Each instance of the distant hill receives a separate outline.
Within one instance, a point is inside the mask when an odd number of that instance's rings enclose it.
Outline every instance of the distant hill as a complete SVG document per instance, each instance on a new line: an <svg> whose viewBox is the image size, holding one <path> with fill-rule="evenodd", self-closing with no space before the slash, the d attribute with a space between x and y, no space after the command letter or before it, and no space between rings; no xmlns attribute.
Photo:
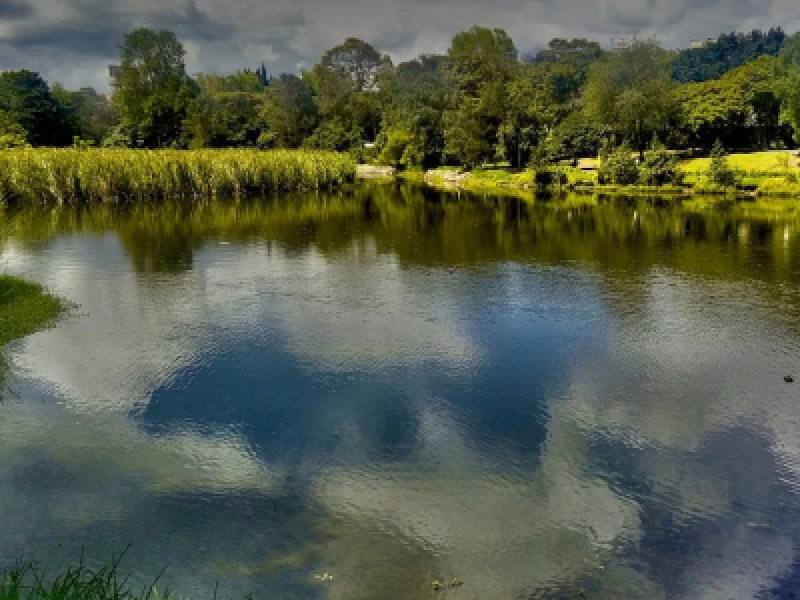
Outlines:
<svg viewBox="0 0 800 600"><path fill-rule="evenodd" d="M676 81L684 83L693 82L701 82L719 78L727 72L744 65L763 55L777 56L787 38L785 32L780 28L773 28L766 32L756 30L748 34L738 33L722 34L715 40L710 40L679 52L673 67L673 77Z"/></svg>

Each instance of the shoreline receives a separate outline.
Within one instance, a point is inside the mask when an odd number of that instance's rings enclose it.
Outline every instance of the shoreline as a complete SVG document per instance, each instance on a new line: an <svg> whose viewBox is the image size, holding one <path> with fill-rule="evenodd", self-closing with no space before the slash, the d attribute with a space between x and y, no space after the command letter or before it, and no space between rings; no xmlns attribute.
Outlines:
<svg viewBox="0 0 800 600"><path fill-rule="evenodd" d="M468 172L458 168L442 168L434 170L381 171L380 177L359 173L358 180L395 181L406 181L414 183L423 183L437 189L483 193L522 195L528 196L536 193L569 192L585 195L597 194L627 196L642 196L655 195L679 198L707 197L722 200L756 200L760 198L769 199L800 200L800 184L786 180L776 181L779 177L775 175L746 176L750 183L745 187L725 188L706 182L699 182L695 184L654 186L635 185L598 184L579 175L586 173L574 168L565 169L568 183L551 185L539 185L534 182L534 173L530 170L513 172L500 170L481 170ZM687 178L698 177L693 173L687 173Z"/></svg>

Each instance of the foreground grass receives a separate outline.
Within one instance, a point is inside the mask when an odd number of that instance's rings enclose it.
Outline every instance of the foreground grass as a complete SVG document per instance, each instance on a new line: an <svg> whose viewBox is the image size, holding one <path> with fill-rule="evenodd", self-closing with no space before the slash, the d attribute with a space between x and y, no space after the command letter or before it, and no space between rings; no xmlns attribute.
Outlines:
<svg viewBox="0 0 800 600"><path fill-rule="evenodd" d="M160 593L153 583L140 592L133 591L127 580L120 577L118 573L118 560L109 566L94 570L81 564L70 568L53 579L49 579L33 564L20 564L0 579L0 600L181 600L167 591Z"/></svg>
<svg viewBox="0 0 800 600"><path fill-rule="evenodd" d="M64 305L60 300L45 293L40 285L32 283L7 275L0 275L0 346L4 346L12 340L29 335L51 323L64 309Z"/></svg>
<svg viewBox="0 0 800 600"><path fill-rule="evenodd" d="M70 203L86 201L115 201L133 199L156 199L170 197L202 197L264 195L274 192L308 189L330 188L354 180L355 164L347 155L331 152L296 150L204 150L192 151L168 150L86 149L41 149L17 149L0 151L0 202L12 201Z"/></svg>

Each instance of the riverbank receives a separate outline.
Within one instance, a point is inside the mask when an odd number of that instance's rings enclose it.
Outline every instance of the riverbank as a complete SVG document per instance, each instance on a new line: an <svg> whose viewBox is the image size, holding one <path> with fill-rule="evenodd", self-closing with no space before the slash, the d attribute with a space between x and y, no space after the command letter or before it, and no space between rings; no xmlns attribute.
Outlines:
<svg viewBox="0 0 800 600"><path fill-rule="evenodd" d="M14 340L31 334L49 325L64 311L65 306L62 301L46 293L40 285L7 275L0 275L0 346L4 346Z"/></svg>
<svg viewBox="0 0 800 600"><path fill-rule="evenodd" d="M710 158L694 158L682 160L679 166L683 180L681 185L650 186L644 185L615 185L598 183L597 159L584 159L579 162L580 167L562 165L541 170L538 174L532 169L516 171L503 167L480 168L468 171L455 167L443 167L427 171L417 170L399 171L395 178L422 183L444 189L459 189L482 193L524 195L537 190L551 191L558 190L615 195L666 195L685 196L700 195L734 197L800 198L800 169L796 155L789 151L732 154L727 158L730 168L736 173L737 185L727 187L716 184L708 177Z"/></svg>

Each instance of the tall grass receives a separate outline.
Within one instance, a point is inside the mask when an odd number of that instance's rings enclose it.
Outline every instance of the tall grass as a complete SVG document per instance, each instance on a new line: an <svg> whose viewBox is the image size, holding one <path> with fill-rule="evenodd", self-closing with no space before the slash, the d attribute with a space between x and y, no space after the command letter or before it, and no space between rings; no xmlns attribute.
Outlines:
<svg viewBox="0 0 800 600"><path fill-rule="evenodd" d="M207 150L191 151L169 150L83 149L16 149L0 151L0 202L12 201L70 203L89 201L112 201L194 196L203 197L261 195L282 191L333 187L354 180L356 166L348 156L330 152L295 150Z"/></svg>
<svg viewBox="0 0 800 600"><path fill-rule="evenodd" d="M121 578L118 572L118 560L109 565L95 570L84 565L82 561L79 565L71 567L52 579L47 579L40 569L33 563L21 563L0 579L0 600L177 600L176 596L166 593L160 594L153 584L138 593L133 591L125 578Z"/></svg>

